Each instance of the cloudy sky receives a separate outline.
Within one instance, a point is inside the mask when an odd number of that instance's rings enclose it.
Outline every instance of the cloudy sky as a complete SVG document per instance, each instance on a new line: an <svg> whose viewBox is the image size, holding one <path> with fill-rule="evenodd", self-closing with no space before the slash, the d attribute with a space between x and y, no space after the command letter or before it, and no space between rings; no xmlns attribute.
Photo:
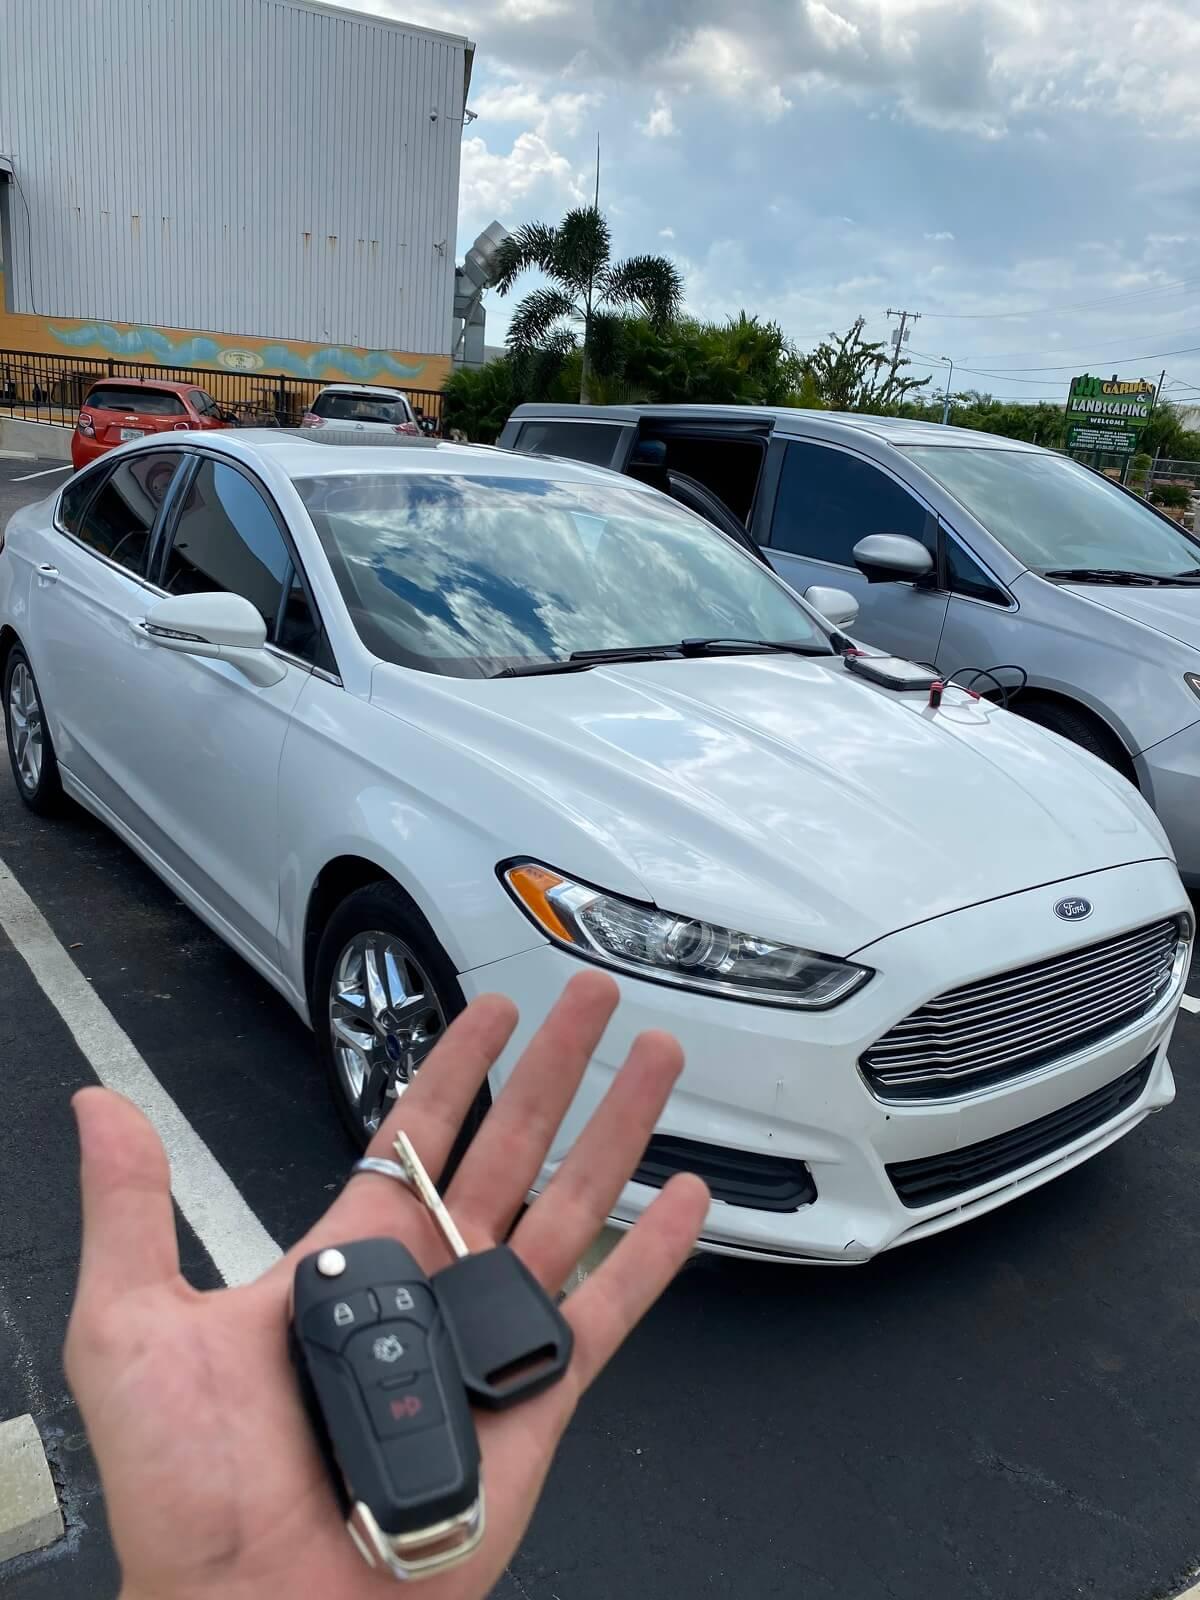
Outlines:
<svg viewBox="0 0 1200 1600"><path fill-rule="evenodd" d="M921 311L911 349L955 359L954 387L977 386L1001 397L1060 397L1073 370L1168 375L1168 392L1190 404L1200 399L1200 11L1197 0L709 0L456 0L422 15L406 0L356 0L365 8L468 34L477 47L462 170L460 252L488 221L552 220L590 194L597 132L602 148L601 194L619 253L664 251L684 270L689 310L714 319L745 309L775 318L804 348L863 312L873 335L884 336L888 306ZM489 341L499 342L511 302L489 297Z"/></svg>

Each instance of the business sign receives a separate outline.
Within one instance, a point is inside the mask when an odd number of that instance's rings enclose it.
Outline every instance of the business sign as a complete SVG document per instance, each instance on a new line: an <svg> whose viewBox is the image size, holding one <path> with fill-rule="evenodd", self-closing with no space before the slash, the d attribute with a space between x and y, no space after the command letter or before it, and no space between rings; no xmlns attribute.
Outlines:
<svg viewBox="0 0 1200 1600"><path fill-rule="evenodd" d="M1084 375L1072 379L1066 406L1067 450L1129 454L1136 449L1139 434L1151 417L1155 396L1154 385L1142 380L1110 380Z"/></svg>

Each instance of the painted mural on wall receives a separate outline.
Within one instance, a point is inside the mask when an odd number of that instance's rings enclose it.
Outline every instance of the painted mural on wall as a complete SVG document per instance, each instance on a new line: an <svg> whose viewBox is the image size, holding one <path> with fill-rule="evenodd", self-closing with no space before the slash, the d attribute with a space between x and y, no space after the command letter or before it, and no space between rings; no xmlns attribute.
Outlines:
<svg viewBox="0 0 1200 1600"><path fill-rule="evenodd" d="M239 371L262 371L318 380L336 374L358 381L404 380L413 383L423 375L427 362L421 358L399 359L390 352L342 347L237 340L221 343L222 336L203 334L172 336L157 328L92 322L65 326L47 323L48 331L56 343L77 354L110 356L177 366L218 367Z"/></svg>
<svg viewBox="0 0 1200 1600"><path fill-rule="evenodd" d="M287 376L312 380L399 383L432 389L439 388L449 368L449 358L299 341L253 338L239 335L5 313L0 309L0 348L157 363L167 365Z"/></svg>

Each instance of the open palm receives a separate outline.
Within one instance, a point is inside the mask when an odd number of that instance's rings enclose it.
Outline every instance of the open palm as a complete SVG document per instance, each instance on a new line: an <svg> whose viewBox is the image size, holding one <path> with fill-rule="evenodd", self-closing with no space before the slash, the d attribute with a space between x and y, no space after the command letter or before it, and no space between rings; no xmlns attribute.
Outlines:
<svg viewBox="0 0 1200 1600"><path fill-rule="evenodd" d="M350 1600L379 1594L389 1580L369 1570L353 1547L311 1436L287 1356L288 1294L297 1259L326 1245L388 1234L405 1242L428 1272L447 1264L448 1251L418 1201L389 1177L356 1176L312 1230L268 1273L251 1285L206 1294L192 1289L180 1275L166 1157L154 1131L135 1108L107 1090L85 1089L75 1098L81 1138L84 1242L79 1286L67 1342L67 1367L100 1467L127 1600L235 1600L287 1594L289 1600ZM708 1194L698 1178L676 1177L564 1309L576 1337L572 1363L561 1383L507 1412L476 1415L488 1517L484 1542L468 1561L422 1586L432 1600L486 1596L512 1555L532 1512L554 1450L580 1396L687 1257L704 1217ZM473 1249L506 1237L618 999L614 982L590 971L576 976L527 1048L454 1177L447 1201ZM547 1290L557 1289L598 1231L642 1152L683 1062L679 1047L667 1034L641 1034L604 1099L545 1192L518 1221L511 1245ZM431 1174L438 1174L478 1088L512 1033L517 1017L510 1001L486 996L458 1017L373 1141L372 1154L387 1154L400 1127L408 1133Z"/></svg>

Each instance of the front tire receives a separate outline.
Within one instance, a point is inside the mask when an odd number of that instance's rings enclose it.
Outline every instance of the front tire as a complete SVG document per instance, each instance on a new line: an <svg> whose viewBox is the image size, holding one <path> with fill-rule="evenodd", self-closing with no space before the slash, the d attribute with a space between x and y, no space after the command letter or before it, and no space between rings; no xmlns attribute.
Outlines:
<svg viewBox="0 0 1200 1600"><path fill-rule="evenodd" d="M28 657L21 646L14 645L6 660L3 686L6 738L12 773L21 799L34 814L49 816L59 811L64 803L60 773L38 689Z"/></svg>
<svg viewBox="0 0 1200 1600"><path fill-rule="evenodd" d="M334 912L321 936L314 969L311 1009L319 1049L342 1120L357 1148L365 1147L465 1002L454 968L423 917L396 885L383 880L352 893ZM445 1182L457 1165L491 1102L486 1083L471 1107L442 1177Z"/></svg>
<svg viewBox="0 0 1200 1600"><path fill-rule="evenodd" d="M1085 714L1066 706L1036 700L1023 707L1019 695L1012 707L1017 714L1034 723L1056 733L1129 776L1127 758L1123 761L1121 752L1112 736Z"/></svg>

